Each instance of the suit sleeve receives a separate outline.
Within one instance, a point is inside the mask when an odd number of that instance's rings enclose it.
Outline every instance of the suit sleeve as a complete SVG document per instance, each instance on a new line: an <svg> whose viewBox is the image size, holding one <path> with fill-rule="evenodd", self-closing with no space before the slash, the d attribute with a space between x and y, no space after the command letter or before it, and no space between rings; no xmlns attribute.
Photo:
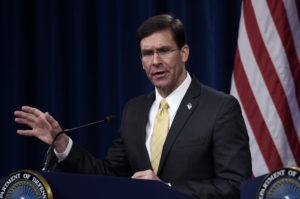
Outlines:
<svg viewBox="0 0 300 199"><path fill-rule="evenodd" d="M117 176L130 176L132 175L131 171L126 154L123 147L123 143L121 138L116 138L112 146L109 150L108 155L102 160L96 158L91 154L87 151L79 146L78 144L74 143L70 152L70 153L66 159L58 164L60 170L67 172L102 175Z"/></svg>

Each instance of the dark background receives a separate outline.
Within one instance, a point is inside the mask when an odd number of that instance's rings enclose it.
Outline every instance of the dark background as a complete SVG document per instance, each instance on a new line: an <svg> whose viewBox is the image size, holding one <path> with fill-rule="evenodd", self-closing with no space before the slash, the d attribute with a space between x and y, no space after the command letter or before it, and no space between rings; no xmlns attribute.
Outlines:
<svg viewBox="0 0 300 199"><path fill-rule="evenodd" d="M1 91L0 104L0 130L1 134L0 155L1 159L0 168L0 177L4 177L14 171L22 169L29 169L40 170L43 165L43 158L48 146L35 138L16 135L16 130L27 127L15 123L13 113L23 105L28 105L36 107L53 115L60 123L63 128L69 128L101 119L107 115L114 114L118 118L114 124L103 124L74 132L71 137L97 157L102 159L116 134L122 114L122 108L128 99L152 90L153 88L143 71L139 57L139 48L135 40L136 30L141 23L150 16L163 13L172 13L185 24L190 48L190 58L187 64L187 69L194 74L204 83L219 90L229 93L237 39L241 5L241 0L142 0L100 0L38 0L34 1L26 0L0 0L0 87Z"/></svg>

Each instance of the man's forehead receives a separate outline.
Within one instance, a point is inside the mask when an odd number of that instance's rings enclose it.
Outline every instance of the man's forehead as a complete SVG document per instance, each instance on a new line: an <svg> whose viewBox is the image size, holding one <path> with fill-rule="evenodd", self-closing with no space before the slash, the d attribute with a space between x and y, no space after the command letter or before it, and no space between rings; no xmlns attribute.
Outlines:
<svg viewBox="0 0 300 199"><path fill-rule="evenodd" d="M171 31L159 31L152 34L146 37L141 40L140 45L141 49L154 49L161 48L165 46L172 46L175 44L176 44L170 32Z"/></svg>

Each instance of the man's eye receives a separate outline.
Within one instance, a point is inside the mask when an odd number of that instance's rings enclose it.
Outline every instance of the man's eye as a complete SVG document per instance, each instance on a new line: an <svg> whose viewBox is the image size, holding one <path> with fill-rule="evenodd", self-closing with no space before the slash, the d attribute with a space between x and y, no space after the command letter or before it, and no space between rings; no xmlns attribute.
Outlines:
<svg viewBox="0 0 300 199"><path fill-rule="evenodd" d="M161 54L166 54L171 50L169 49L163 49L165 48L158 50L158 53Z"/></svg>
<svg viewBox="0 0 300 199"><path fill-rule="evenodd" d="M144 56L152 56L153 55L153 51L146 51L141 54Z"/></svg>

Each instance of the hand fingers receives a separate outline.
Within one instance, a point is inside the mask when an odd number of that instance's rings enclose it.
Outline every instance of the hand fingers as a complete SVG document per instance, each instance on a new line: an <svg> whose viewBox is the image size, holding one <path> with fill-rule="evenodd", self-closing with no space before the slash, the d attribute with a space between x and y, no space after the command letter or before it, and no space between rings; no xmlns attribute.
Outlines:
<svg viewBox="0 0 300 199"><path fill-rule="evenodd" d="M32 114L37 117L38 117L42 114L45 114L43 112L36 108L35 108L28 106L22 106L21 109L22 110L25 112Z"/></svg>
<svg viewBox="0 0 300 199"><path fill-rule="evenodd" d="M34 136L34 134L32 130L17 130L17 134L27 136Z"/></svg>
<svg viewBox="0 0 300 199"><path fill-rule="evenodd" d="M40 128L43 129L50 129L51 127L51 125L50 125L45 117L45 114L39 110L38 109L27 106L22 106L21 110L16 111L14 112L15 118L15 122L21 124L27 125L33 129L31 130L35 130L35 131Z"/></svg>
<svg viewBox="0 0 300 199"><path fill-rule="evenodd" d="M51 143L54 135L55 134L60 131L61 131L61 129L58 123L53 117L48 114L50 113L44 113L42 112L38 109L27 106L23 106L20 111L16 111L14 112L15 118L15 122L27 125L33 129L29 130L17 130L17 134L28 136L34 136L46 143Z"/></svg>
<svg viewBox="0 0 300 199"><path fill-rule="evenodd" d="M23 125L24 124L28 124L31 123L32 124L35 120L37 118L40 116L42 116L44 113L39 110L35 108L33 108L29 106L22 106L21 109L21 111L15 111L14 114L16 118L17 119L14 121L18 122L21 121ZM18 120L17 118L21 118L24 120Z"/></svg>
<svg viewBox="0 0 300 199"><path fill-rule="evenodd" d="M45 116L46 120L49 122L52 127L54 127L56 124L56 120L47 112L46 111Z"/></svg>
<svg viewBox="0 0 300 199"><path fill-rule="evenodd" d="M15 118L15 122L18 123L27 125L32 126L34 122L34 118L35 119L33 115L26 113L22 111L16 111L14 112Z"/></svg>
<svg viewBox="0 0 300 199"><path fill-rule="evenodd" d="M49 122L52 127L53 128L59 131L61 131L62 130L58 122L47 112L46 111L45 117L46 115L46 120Z"/></svg>
<svg viewBox="0 0 300 199"><path fill-rule="evenodd" d="M44 136L39 135L36 131L32 130L17 130L17 134L25 136L32 136L36 137L42 141L48 144L51 144L52 143L52 139L50 137Z"/></svg>
<svg viewBox="0 0 300 199"><path fill-rule="evenodd" d="M138 179L140 176L141 178L141 172L137 172L133 174L131 178Z"/></svg>
<svg viewBox="0 0 300 199"><path fill-rule="evenodd" d="M144 171L139 171L135 173L134 174L132 177L132 178L137 179L153 179L154 174L155 175L152 170L146 170Z"/></svg>
<svg viewBox="0 0 300 199"><path fill-rule="evenodd" d="M26 119L22 118L15 118L15 122L21 124L23 124L31 126L30 124L32 123Z"/></svg>

